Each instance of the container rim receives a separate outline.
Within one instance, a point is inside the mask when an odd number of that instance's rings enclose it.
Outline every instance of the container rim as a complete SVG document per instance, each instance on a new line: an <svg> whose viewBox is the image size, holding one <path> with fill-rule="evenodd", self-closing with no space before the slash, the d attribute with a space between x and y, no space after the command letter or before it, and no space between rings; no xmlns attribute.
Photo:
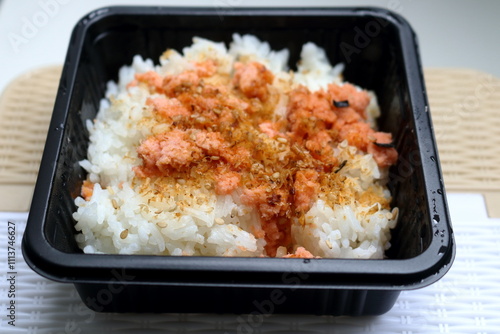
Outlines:
<svg viewBox="0 0 500 334"><path fill-rule="evenodd" d="M30 247L32 234L26 234L22 248L27 264L35 271L44 277L57 281L71 283L103 283L113 278L118 270L133 276L135 283L214 285L254 286L260 284L267 286L283 286L283 274L302 273L308 277L302 282L301 287L332 287L347 286L351 288L404 289L415 289L429 285L440 279L449 269L455 255L455 247L450 247L449 251L440 254L440 261L425 261L430 257L435 258L437 250L430 247L417 257L406 259L385 259L381 260L365 259L338 259L326 258L302 259L229 257L199 256L180 257L172 256L65 253L54 248L47 242L35 249ZM234 277L241 277L250 273L258 275L250 282L244 279L235 282ZM220 273L228 273L229 277L221 277Z"/></svg>
<svg viewBox="0 0 500 334"><path fill-rule="evenodd" d="M23 254L29 266L40 275L62 282L81 283L91 283L106 282L114 278L113 270L123 270L135 278L132 283L215 285L255 286L261 284L265 286L283 286L282 273L304 273L309 276L300 287L350 288L359 289L365 288L401 290L424 287L438 280L449 270L456 251L445 197L444 186L441 182L441 195L428 190L427 196L432 199L442 215L438 227L448 233L441 241L433 237L430 245L424 252L413 258L376 260L328 259L237 258L219 257L168 257L148 255L104 255L76 253L64 253L54 248L45 237L44 228L52 187L66 120L65 110L69 107L76 69L69 66L79 61L78 47L82 44L85 33L94 23L108 16L125 15L221 15L216 8L179 7L114 6L97 9L84 16L76 25L73 31L49 130L46 145L59 148L44 151L39 174L51 177L38 178L34 193L37 198L32 204L22 244ZM372 16L385 20L398 27L406 73L413 76L413 84L409 85L411 104L414 110L413 116L420 137L434 139L426 97L416 37L408 22L398 14L386 9L371 7L295 8L233 8L222 15L259 15L263 16L284 15L307 16ZM427 154L435 156L437 163L422 165L424 176L441 175L437 150L432 139ZM243 276L251 272L260 277L248 282ZM222 278L220 273L230 274ZM231 279L232 274L240 280ZM407 59L416 59L412 63Z"/></svg>

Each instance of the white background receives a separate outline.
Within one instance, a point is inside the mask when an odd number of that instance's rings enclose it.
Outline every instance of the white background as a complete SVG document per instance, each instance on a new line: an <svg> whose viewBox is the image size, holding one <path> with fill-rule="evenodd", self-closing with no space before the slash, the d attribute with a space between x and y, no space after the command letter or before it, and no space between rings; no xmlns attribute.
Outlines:
<svg viewBox="0 0 500 334"><path fill-rule="evenodd" d="M393 10L401 14L408 20L416 32L420 41L421 55L424 67L466 67L481 70L500 77L500 67L498 63L500 52L500 21L498 17L500 13L500 1L446 0L437 1L427 0L395 0L347 1L310 0L306 1L294 0L280 1L258 0L212 0L202 1L198 0L176 1L167 0L159 1L107 0L103 1L91 0L80 1L75 0L0 0L0 92L16 76L31 69L46 65L63 64L70 35L75 23L84 15L94 9L110 5L124 5L128 4L190 6L197 5L226 9L239 6L255 7L280 6L367 6L376 6ZM29 29L30 24L34 29Z"/></svg>

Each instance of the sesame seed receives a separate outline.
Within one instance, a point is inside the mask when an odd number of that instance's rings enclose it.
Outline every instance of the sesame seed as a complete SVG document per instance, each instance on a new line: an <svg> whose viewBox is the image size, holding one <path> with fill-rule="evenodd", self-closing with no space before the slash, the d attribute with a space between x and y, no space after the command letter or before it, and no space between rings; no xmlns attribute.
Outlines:
<svg viewBox="0 0 500 334"><path fill-rule="evenodd" d="M129 231L130 230L127 229L123 230L120 234L120 238L123 239L127 238Z"/></svg>
<svg viewBox="0 0 500 334"><path fill-rule="evenodd" d="M278 136L277 141L281 143L286 143L288 142L286 138L280 137L279 138Z"/></svg>
<svg viewBox="0 0 500 334"><path fill-rule="evenodd" d="M399 212L399 210L396 206L392 211L392 218L393 220L398 218Z"/></svg>

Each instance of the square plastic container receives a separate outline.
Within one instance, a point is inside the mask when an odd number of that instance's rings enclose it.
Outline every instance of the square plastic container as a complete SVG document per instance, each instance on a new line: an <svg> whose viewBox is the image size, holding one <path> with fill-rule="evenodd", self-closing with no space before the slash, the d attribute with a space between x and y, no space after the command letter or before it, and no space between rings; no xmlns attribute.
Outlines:
<svg viewBox="0 0 500 334"><path fill-rule="evenodd" d="M74 284L85 304L95 311L124 312L292 313L344 315L381 315L391 308L402 290L421 288L435 282L447 272L454 258L455 248L419 57L415 34L403 18L386 10L371 8L276 9L216 9L149 7L111 7L97 10L84 17L73 31L63 71L23 242L23 254L30 267L39 274L54 280ZM393 204L400 209L399 223L392 233L392 245L385 260L184 257L132 255L100 255L84 254L75 243L74 201L86 176L78 162L86 157L88 138L85 121L94 118L109 80L116 80L119 67L130 63L135 53L156 60L166 48L180 49L191 44L193 35L228 43L235 32L255 35L277 49L288 48L290 52L290 67L295 68L302 44L311 41L324 48L332 63L345 62L345 80L376 92L382 112L379 124L380 130L392 133L399 156L398 163L390 169L390 188L393 194Z"/></svg>

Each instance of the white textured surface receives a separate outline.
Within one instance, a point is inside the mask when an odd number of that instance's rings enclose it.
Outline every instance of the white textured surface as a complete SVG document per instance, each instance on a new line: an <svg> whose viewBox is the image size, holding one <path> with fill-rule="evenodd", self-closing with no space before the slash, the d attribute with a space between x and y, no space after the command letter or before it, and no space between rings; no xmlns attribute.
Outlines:
<svg viewBox="0 0 500 334"><path fill-rule="evenodd" d="M83 1L71 0L4 0L0 5L0 71L0 92L12 80L28 70L49 65L60 64L64 61L71 32L77 21L88 12L100 7L116 5L204 6L214 8L222 13L229 11L236 7L288 7L375 6L390 9L404 16L410 23L418 35L422 60L424 67L466 67L483 71L499 77L498 55L500 51L500 43L498 43L500 1L492 0L483 0L479 3L473 0L306 0L182 0L87 0Z"/></svg>
<svg viewBox="0 0 500 334"><path fill-rule="evenodd" d="M0 213L0 314L1 320L0 333L105 333L109 332L126 333L288 333L395 333L403 334L436 333L500 334L500 260L500 220L487 218L482 196L475 194L452 194L448 196L457 246L457 254L454 264L445 277L433 285L419 290L402 292L393 309L384 315L377 317L292 316L278 315L267 316L261 324L247 325L244 316L205 314L99 314L86 309L72 285L53 282L39 276L29 269L23 260L20 245L27 214ZM16 312L16 327L8 325L7 310L8 304L13 298L9 298L6 272L10 271L7 264L7 221L16 222L16 294L15 298Z"/></svg>

